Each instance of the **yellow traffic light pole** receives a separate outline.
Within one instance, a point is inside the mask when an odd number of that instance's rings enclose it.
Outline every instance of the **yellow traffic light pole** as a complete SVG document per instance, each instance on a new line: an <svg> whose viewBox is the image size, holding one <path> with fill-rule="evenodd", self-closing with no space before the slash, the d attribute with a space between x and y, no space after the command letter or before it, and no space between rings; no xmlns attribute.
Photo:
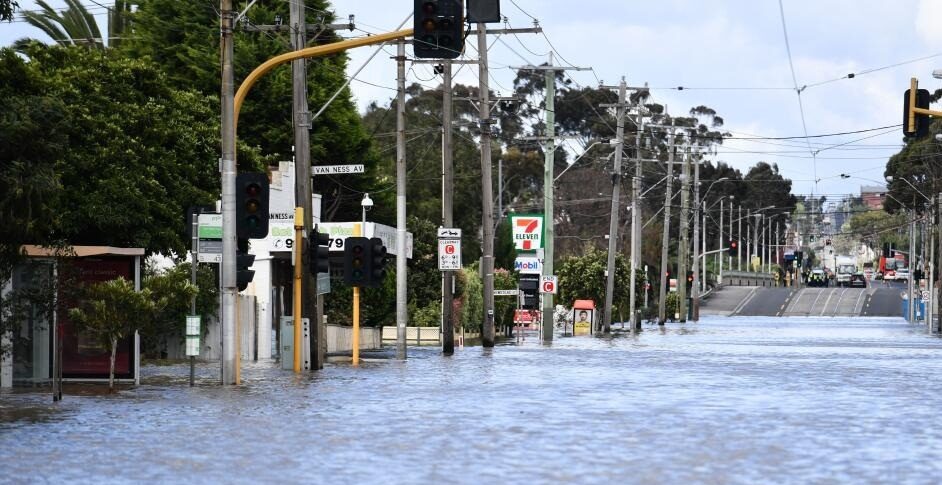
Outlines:
<svg viewBox="0 0 942 485"><path fill-rule="evenodd" d="M942 111L937 111L916 107L917 94L918 90L918 79L914 77L911 79L909 99L907 126L907 131L911 133L916 132L916 116L917 114L942 117Z"/></svg>
<svg viewBox="0 0 942 485"><path fill-rule="evenodd" d="M333 54L357 47L379 44L412 36L414 29L405 29L371 36L353 39L307 48L287 53L271 58L254 69L240 85L234 97L233 121L234 145L237 138L238 119L242 105L249 91L259 79L274 68L298 59L310 58ZM294 342L293 346L294 354L294 372L299 373L301 369L301 274L302 269L301 243L303 235L297 229L298 221L303 221L300 206L295 212L296 246L294 289ZM236 372L238 376L241 363L237 355L236 362ZM355 357L358 349L354 348Z"/></svg>
<svg viewBox="0 0 942 485"><path fill-rule="evenodd" d="M237 133L238 119L241 106L249 91L260 78L277 66L299 59L317 57L337 53L353 48L384 43L394 40L402 39L413 35L413 29L406 29L365 37L353 39L307 48L282 54L266 61L254 69L245 79L240 86L234 97L234 116L236 131Z"/></svg>

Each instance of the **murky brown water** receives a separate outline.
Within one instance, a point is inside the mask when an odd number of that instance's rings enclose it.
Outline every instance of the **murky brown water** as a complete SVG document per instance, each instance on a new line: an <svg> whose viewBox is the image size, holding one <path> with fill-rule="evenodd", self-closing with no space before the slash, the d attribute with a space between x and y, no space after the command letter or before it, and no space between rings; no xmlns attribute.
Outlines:
<svg viewBox="0 0 942 485"><path fill-rule="evenodd" d="M479 347L460 349L453 358L442 358L435 349L410 349L409 361L366 362L360 369L334 364L318 374L298 378L269 364L247 364L242 388L217 387L218 365L200 367L200 386L187 387L187 366L147 366L142 386L112 396L85 392L53 405L48 394L31 390L0 394L0 483L46 482L331 483L848 483L939 483L942 439L942 341L897 319L711 319L700 323L648 329L638 337L557 339L549 348L532 339L520 346L504 345L487 352Z"/></svg>

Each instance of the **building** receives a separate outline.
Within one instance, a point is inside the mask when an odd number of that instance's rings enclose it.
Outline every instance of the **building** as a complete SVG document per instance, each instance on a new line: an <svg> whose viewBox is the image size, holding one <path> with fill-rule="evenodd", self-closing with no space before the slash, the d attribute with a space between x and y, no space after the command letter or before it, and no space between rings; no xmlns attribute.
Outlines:
<svg viewBox="0 0 942 485"><path fill-rule="evenodd" d="M861 186L860 191L861 199L866 206L871 209L881 209L883 208L887 190L885 186Z"/></svg>

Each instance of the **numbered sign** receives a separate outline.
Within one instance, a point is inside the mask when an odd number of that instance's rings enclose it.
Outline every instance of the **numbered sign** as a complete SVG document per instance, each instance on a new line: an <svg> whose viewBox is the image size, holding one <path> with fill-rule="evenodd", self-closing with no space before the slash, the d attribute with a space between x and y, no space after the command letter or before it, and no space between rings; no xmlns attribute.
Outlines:
<svg viewBox="0 0 942 485"><path fill-rule="evenodd" d="M461 269L461 230L457 228L440 228L438 230L438 263L440 271L456 271Z"/></svg>

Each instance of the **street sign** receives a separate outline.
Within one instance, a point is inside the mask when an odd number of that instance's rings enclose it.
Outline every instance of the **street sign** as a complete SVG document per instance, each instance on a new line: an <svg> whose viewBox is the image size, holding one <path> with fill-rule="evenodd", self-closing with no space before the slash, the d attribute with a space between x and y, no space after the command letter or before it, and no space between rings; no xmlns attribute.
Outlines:
<svg viewBox="0 0 942 485"><path fill-rule="evenodd" d="M922 290L921 293L921 298L922 302L927 303L930 299L930 294L928 290Z"/></svg>
<svg viewBox="0 0 942 485"><path fill-rule="evenodd" d="M353 164L349 165L333 165L311 166L312 176L319 175L337 175L344 174L365 173L364 164Z"/></svg>
<svg viewBox="0 0 942 485"><path fill-rule="evenodd" d="M200 351L201 323L201 317L198 315L186 315L186 330L185 334L186 340L186 356L199 356Z"/></svg>
<svg viewBox="0 0 942 485"><path fill-rule="evenodd" d="M454 271L461 270L461 244L460 240L439 239L438 244L438 254L439 270L444 271Z"/></svg>
<svg viewBox="0 0 942 485"><path fill-rule="evenodd" d="M398 255L396 228L377 223L367 222L365 228L361 222L323 222L318 224L319 230L326 232L329 236L328 248L330 253L343 253L345 238L358 236L367 237L377 237L382 240L388 254L394 256ZM413 254L413 233L406 232L406 257L411 260Z"/></svg>
<svg viewBox="0 0 942 485"><path fill-rule="evenodd" d="M217 213L202 213L198 215L198 262L203 263L221 263L222 259L222 215Z"/></svg>
<svg viewBox="0 0 942 485"><path fill-rule="evenodd" d="M504 290L496 289L495 288L494 293L493 293L495 297L500 296L518 296L519 294L519 290L515 289Z"/></svg>
<svg viewBox="0 0 942 485"><path fill-rule="evenodd" d="M438 260L439 270L444 271L454 271L461 270L461 230L457 228L438 228Z"/></svg>
<svg viewBox="0 0 942 485"><path fill-rule="evenodd" d="M551 276L543 276L541 282L541 293L557 294L557 276L553 275Z"/></svg>
<svg viewBox="0 0 942 485"><path fill-rule="evenodd" d="M329 273L317 273L317 295L329 294L331 291L331 282L330 284L331 276Z"/></svg>

